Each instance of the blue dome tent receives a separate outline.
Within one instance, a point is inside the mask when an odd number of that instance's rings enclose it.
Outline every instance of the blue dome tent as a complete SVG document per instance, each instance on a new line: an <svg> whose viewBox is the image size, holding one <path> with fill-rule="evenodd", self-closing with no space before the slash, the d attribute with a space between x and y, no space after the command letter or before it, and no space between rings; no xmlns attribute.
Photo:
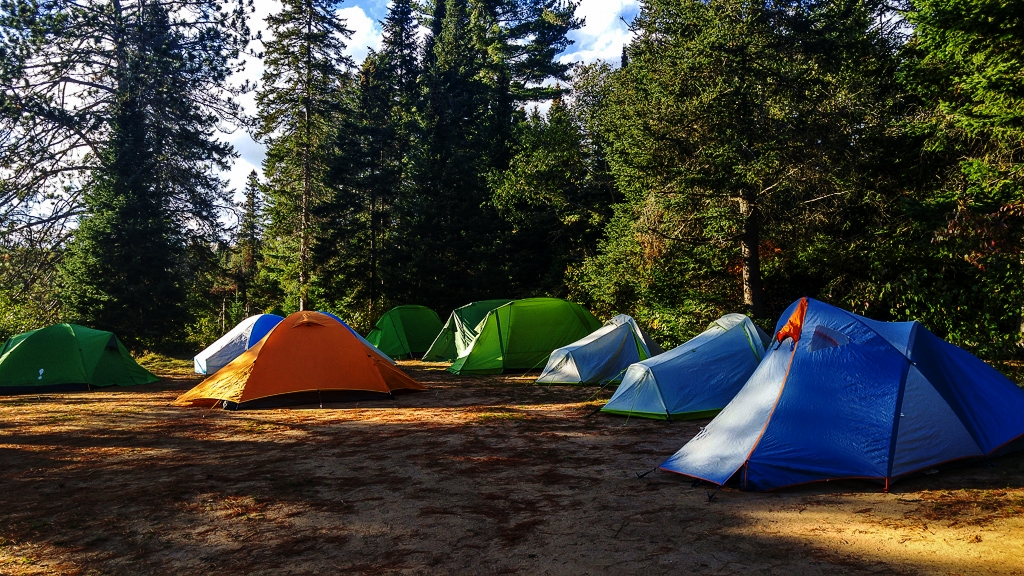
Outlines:
<svg viewBox="0 0 1024 576"><path fill-rule="evenodd" d="M975 356L940 339L916 322L889 323L874 321L806 297L790 306L778 323L775 340L761 364L732 401L703 430L661 465L661 469L722 485L731 481L745 489L766 490L810 482L854 478L877 480L887 486L897 478L955 460L991 456L1024 447L1024 391Z"/></svg>
<svg viewBox="0 0 1024 576"><path fill-rule="evenodd" d="M213 374L243 352L258 342L284 318L274 314L257 314L243 320L228 332L194 357L194 372L202 374Z"/></svg>

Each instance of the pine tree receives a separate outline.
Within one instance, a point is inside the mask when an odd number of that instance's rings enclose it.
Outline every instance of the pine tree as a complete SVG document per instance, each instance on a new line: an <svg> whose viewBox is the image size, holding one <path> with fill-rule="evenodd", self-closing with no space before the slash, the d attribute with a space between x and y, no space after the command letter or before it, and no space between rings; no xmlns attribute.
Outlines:
<svg viewBox="0 0 1024 576"><path fill-rule="evenodd" d="M593 155L598 151L588 146L587 135L569 105L557 97L544 117L536 110L518 127L515 141L518 149L507 170L491 173L493 201L500 213L513 227L504 240L511 249L506 273L516 291L539 290L543 293L564 296L567 270L582 263L585 258L593 256L597 242L607 222L615 195L604 164Z"/></svg>
<svg viewBox="0 0 1024 576"><path fill-rule="evenodd" d="M484 203L486 199L485 162L483 155L489 144L482 122L485 89L478 77L481 69L481 52L471 39L469 6L466 0L439 0L433 10L430 33L425 47L419 142L413 161L415 190L403 205L402 273L396 276L394 289L399 298L418 297L441 308L450 308L486 294L486 280L493 277L477 247L490 244L491 232ZM445 280L453 275L461 279L455 286Z"/></svg>
<svg viewBox="0 0 1024 576"><path fill-rule="evenodd" d="M188 317L184 282L186 222L212 224L214 202L221 195L219 180L209 175L209 164L222 163L229 150L210 139L205 127L214 120L198 111L185 90L195 78L188 59L163 7L154 3L140 6L136 12L123 14L118 46L122 54L114 91L115 107L109 123L110 134L84 199L88 211L76 232L63 267L63 292L72 317L98 328L114 330L133 347L166 342L180 335Z"/></svg>
<svg viewBox="0 0 1024 576"><path fill-rule="evenodd" d="M611 306L664 307L704 322L711 316L743 305L757 319L770 315L765 296L765 269L780 274L779 259L766 265L761 254L777 259L784 248L787 261L802 261L796 247L815 245L823 224L860 205L872 183L861 177L894 111L895 41L876 24L879 7L858 0L824 3L783 2L763 4L734 0L647 2L636 23L637 38L627 48L628 66L617 72L602 126L610 144L608 155L613 174L628 203L618 209L601 257L591 263L595 289L617 301ZM864 230L832 226L831 235L855 236ZM825 279L803 283L805 291ZM595 285L604 276L606 287Z"/></svg>
<svg viewBox="0 0 1024 576"><path fill-rule="evenodd" d="M267 257L278 261L272 266L286 276L281 283L289 293L288 297L300 311L310 306L310 289L318 264L311 259L311 251L321 228L317 216L321 205L331 197L332 177L339 151L337 129L346 114L346 94L351 91L351 59L344 54L345 42L351 32L336 14L338 0L287 0L279 13L268 16L267 21L273 40L266 42L262 86L256 95L260 125L256 135L267 143L267 154L263 170L267 179L269 231L273 237Z"/></svg>
<svg viewBox="0 0 1024 576"><path fill-rule="evenodd" d="M1024 92L1019 71L1024 67L1024 17L1017 3L980 0L913 0L906 16L913 30L905 49L904 81L917 106L899 130L914 146L908 148L907 163L916 177L907 188L905 207L877 237L870 280L863 289L874 306L899 320L916 319L947 339L992 358L1020 355L1024 320L1024 266L1024 149Z"/></svg>
<svg viewBox="0 0 1024 576"><path fill-rule="evenodd" d="M507 169L513 154L515 126L526 117L516 106L529 100L547 100L562 90L540 85L549 78L564 79L569 66L555 61L555 55L568 44L565 34L581 25L573 16L575 5L561 1L539 0L437 0L430 8L426 19L429 30L423 52L422 98L418 106L419 118L418 148L413 152L412 171L415 184L411 194L403 200L399 215L404 236L399 242L399 256L392 285L398 298L419 297L440 308L452 307L473 299L507 296L511 288L504 263L515 249L505 242L510 227L497 216L486 175ZM534 293L540 286L521 289Z"/></svg>
<svg viewBox="0 0 1024 576"><path fill-rule="evenodd" d="M255 283L262 258L263 235L264 231L263 216L263 203L260 183L254 169L248 177L235 245L236 253L233 274L244 315L248 316L254 313L252 288Z"/></svg>
<svg viewBox="0 0 1024 576"><path fill-rule="evenodd" d="M386 300L390 266L394 256L395 230L403 225L397 220L396 204L411 185L408 165L415 127L414 111L418 98L419 63L415 21L409 0L401 0L392 4L383 26L382 46L379 52L371 50L360 69L358 90L352 115L338 132L337 149L346 151L335 169L338 185L320 209L329 223L317 244L324 269L322 291L331 298L333 308L346 313L353 322L368 324L376 320L387 306Z"/></svg>
<svg viewBox="0 0 1024 576"><path fill-rule="evenodd" d="M198 0L132 0L77 3L60 0L46 3L6 3L0 10L0 31L5 57L0 74L0 115L6 137L0 155L5 178L0 193L13 193L24 209L46 198L55 210L41 219L35 210L26 211L18 225L32 243L45 237L47 253L60 254L76 218L79 224L55 284L65 320L76 320L112 329L137 348L173 339L185 320L182 283L191 278L185 244L211 240L218 229L215 206L226 198L215 168L225 168L232 149L213 137L220 121L237 116L233 90L225 86L233 61L248 40L244 5Z"/></svg>

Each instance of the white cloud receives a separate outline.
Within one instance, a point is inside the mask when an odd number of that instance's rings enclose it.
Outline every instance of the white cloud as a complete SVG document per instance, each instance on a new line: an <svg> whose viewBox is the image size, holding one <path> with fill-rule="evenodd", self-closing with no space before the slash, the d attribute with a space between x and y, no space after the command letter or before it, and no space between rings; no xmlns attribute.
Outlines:
<svg viewBox="0 0 1024 576"><path fill-rule="evenodd" d="M378 22L370 18L359 5L338 10L339 17L345 20L348 28L353 31L352 36L346 41L348 54L354 59L357 64L362 62L370 49L379 50L382 39L382 31Z"/></svg>
<svg viewBox="0 0 1024 576"><path fill-rule="evenodd" d="M604 60L617 66L621 56L622 48L632 37L627 25L638 12L640 4L640 0L581 0L576 12L576 16L585 20L584 27L568 35L575 43L566 50L558 59L563 62L580 62L589 63L599 60Z"/></svg>

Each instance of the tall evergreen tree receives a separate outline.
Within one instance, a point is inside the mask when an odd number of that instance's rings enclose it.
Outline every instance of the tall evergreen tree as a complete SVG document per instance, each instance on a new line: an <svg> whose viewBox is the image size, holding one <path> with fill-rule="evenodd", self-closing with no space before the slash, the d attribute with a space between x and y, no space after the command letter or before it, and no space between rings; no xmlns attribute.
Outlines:
<svg viewBox="0 0 1024 576"><path fill-rule="evenodd" d="M511 288L505 263L515 248L506 241L511 229L497 216L487 179L489 172L506 169L513 155L514 126L526 117L515 106L525 101L550 99L562 90L541 86L546 79L565 79L568 66L555 61L555 55L569 44L565 34L581 25L573 16L576 4L547 0L436 0L426 16L429 29L424 48L419 117L418 145L413 155L414 191L403 201L400 212L403 237L398 243L399 265L392 285L398 298L420 297L440 308L452 307L473 299L508 295ZM445 278L459 278L457 283L446 282ZM522 289L535 293L539 286Z"/></svg>
<svg viewBox="0 0 1024 576"><path fill-rule="evenodd" d="M466 0L438 0L433 10L430 33L425 46L419 146L415 152L414 167L416 190L403 207L404 265L396 291L400 298L418 297L442 308L455 307L460 302L489 296L487 286L495 271L493 264L481 250L493 237L493 215L487 212L484 152L490 143L483 127L485 88L479 78L482 56L471 35L470 5ZM444 280L456 274L461 281L454 287Z"/></svg>
<svg viewBox="0 0 1024 576"><path fill-rule="evenodd" d="M942 336L991 357L1020 354L1024 288L1024 162L1024 90L1020 72L1024 57L1024 16L1016 4L983 0L914 0L907 17L914 30L907 44L904 80L908 90L917 96L918 107L902 129L917 140L912 164L919 172L916 185L908 190L905 211L892 227L904 231L883 230L874 254L876 262L864 298L897 319L919 319Z"/></svg>
<svg viewBox="0 0 1024 576"><path fill-rule="evenodd" d="M742 303L756 318L766 316L762 254L777 259L776 249L786 248L786 258L799 258L798 246L814 239L816 225L861 199L862 189L852 178L871 156L859 148L885 130L895 68L893 39L876 26L879 6L856 0L837 2L750 2L743 0L650 1L644 7L634 26L638 35L628 48L628 66L618 72L603 125L610 143L609 158L616 181L626 197L604 247L604 256L592 263L594 282L619 268L601 291L619 306L667 307L702 322L713 315ZM616 296L613 285L633 286ZM767 267L777 272L778 259Z"/></svg>
<svg viewBox="0 0 1024 576"><path fill-rule="evenodd" d="M260 183L254 169L248 177L235 245L236 256L232 272L236 283L242 309L246 317L254 313L252 288L255 284L261 261L264 229L263 214L263 203Z"/></svg>
<svg viewBox="0 0 1024 576"><path fill-rule="evenodd" d="M311 251L317 235L322 233L318 209L332 194L332 170L337 160L336 129L346 114L346 96L351 90L351 59L344 54L345 42L351 32L337 15L338 0L285 0L281 11L267 17L268 29L274 38L266 42L262 85L257 93L259 124L257 136L267 143L267 156L264 164L267 186L270 241L268 257L276 261L273 265L283 274L282 285L288 293L289 305L305 311L310 305L310 288L318 263L311 260Z"/></svg>
<svg viewBox="0 0 1024 576"><path fill-rule="evenodd" d="M179 336L188 318L184 280L189 265L186 250L189 235L217 230L216 203L224 198L222 182L213 173L213 167L225 168L232 150L210 136L219 116L196 99L194 92L225 78L232 43L225 45L214 36L205 39L219 45L206 53L212 60L205 62L190 52L193 39L183 32L190 30L171 18L165 3L141 2L128 6L114 3L110 41L113 61L104 144L97 145L99 165L94 169L84 197L86 210L63 265L63 292L71 317L97 327L114 330L134 347L164 343Z"/></svg>
<svg viewBox="0 0 1024 576"><path fill-rule="evenodd" d="M491 173L493 201L500 213L513 227L505 242L515 249L508 258L508 273L513 291L539 290L543 293L562 296L566 294L566 274L569 269L582 263L585 258L594 256L597 241L606 224L615 195L606 166L593 156L596 150L588 146L584 127L578 123L569 105L560 98L554 100L545 118L535 109L528 119L517 127L516 145L518 149L507 170Z"/></svg>
<svg viewBox="0 0 1024 576"><path fill-rule="evenodd" d="M381 51L370 51L360 69L358 91L353 112L345 128L338 131L338 154L347 158L336 165L337 186L321 209L329 223L318 245L326 267L323 284L324 292L331 295L334 308L345 312L352 321L365 324L375 321L386 307L390 278L388 273L394 259L395 229L401 225L397 220L396 204L410 186L409 161L415 127L415 112L419 91L417 83L419 74L417 26L409 0L400 0L392 4L383 26Z"/></svg>

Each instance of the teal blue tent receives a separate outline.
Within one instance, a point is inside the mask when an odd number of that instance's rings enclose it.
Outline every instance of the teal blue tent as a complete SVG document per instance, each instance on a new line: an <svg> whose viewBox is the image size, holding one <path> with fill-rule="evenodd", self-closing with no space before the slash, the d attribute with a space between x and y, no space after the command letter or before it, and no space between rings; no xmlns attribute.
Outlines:
<svg viewBox="0 0 1024 576"><path fill-rule="evenodd" d="M568 384L599 383L605 381L620 381L627 368L634 363L662 353L662 349L644 332L630 316L621 314L613 317L598 330L579 340L552 352L543 371L537 382L549 384L559 383Z"/></svg>
<svg viewBox="0 0 1024 576"><path fill-rule="evenodd" d="M708 330L678 347L655 357L632 364L627 369L618 388L602 411L608 413L664 419L688 419L710 417L722 409L735 395L754 371L765 353L768 336L747 317L740 314L728 314L712 323Z"/></svg>

